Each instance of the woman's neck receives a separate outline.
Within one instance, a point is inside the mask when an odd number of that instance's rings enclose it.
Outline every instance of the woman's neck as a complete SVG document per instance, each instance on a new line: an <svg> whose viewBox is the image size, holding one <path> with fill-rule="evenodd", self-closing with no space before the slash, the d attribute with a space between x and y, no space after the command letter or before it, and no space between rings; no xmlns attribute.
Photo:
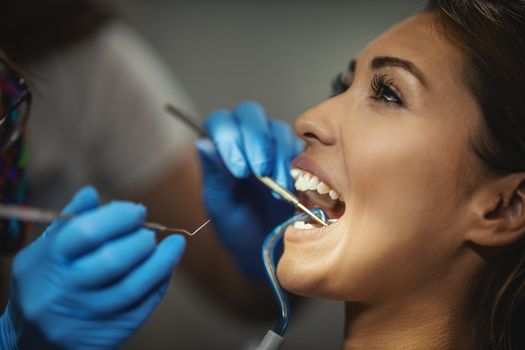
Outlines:
<svg viewBox="0 0 525 350"><path fill-rule="evenodd" d="M421 349L431 350L462 349L466 350L475 348L471 342L471 329L469 321L458 316L464 314L464 310L458 310L445 303L435 301L415 300L411 299L409 303L403 302L398 302L379 307L364 307L354 303L346 303L345 339L342 346L342 350L356 350L365 349L369 350L396 349L410 350Z"/></svg>

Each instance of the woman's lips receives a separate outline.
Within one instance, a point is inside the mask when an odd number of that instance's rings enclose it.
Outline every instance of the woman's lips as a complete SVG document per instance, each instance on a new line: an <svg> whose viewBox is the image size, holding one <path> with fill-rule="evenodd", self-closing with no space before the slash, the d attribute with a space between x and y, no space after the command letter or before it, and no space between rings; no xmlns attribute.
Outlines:
<svg viewBox="0 0 525 350"><path fill-rule="evenodd" d="M297 223L288 227L285 233L284 240L290 242L296 242L313 241L329 234L332 230L337 229L338 224L337 220L342 216L345 210L345 205L343 200L337 191L333 188L333 183L317 163L303 155L294 159L291 164L291 173L294 178L299 200L306 206L311 209L317 207L323 209L330 219L337 219L327 226L322 227L313 223Z"/></svg>
<svg viewBox="0 0 525 350"><path fill-rule="evenodd" d="M300 155L294 159L291 163L291 169L298 168L306 171L316 176L319 180L325 184L330 188L335 190L336 192L341 193L335 186L331 180L324 171L316 162L309 158L303 155Z"/></svg>

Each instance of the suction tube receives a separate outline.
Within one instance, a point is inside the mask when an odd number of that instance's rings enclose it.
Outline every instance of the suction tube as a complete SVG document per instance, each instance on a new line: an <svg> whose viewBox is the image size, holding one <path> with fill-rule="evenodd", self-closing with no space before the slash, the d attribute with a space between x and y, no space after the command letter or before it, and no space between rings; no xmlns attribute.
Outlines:
<svg viewBox="0 0 525 350"><path fill-rule="evenodd" d="M274 229L267 237L262 247L262 256L269 282L277 301L280 311L280 318L273 330L269 330L256 350L278 350L284 340L284 336L287 330L290 318L289 311L289 306L288 299L278 280L276 273L275 250L279 242L281 242L287 227L294 224L297 221L308 221L309 217L306 213L299 213ZM327 217L323 210L315 208L311 211L322 220L326 221Z"/></svg>

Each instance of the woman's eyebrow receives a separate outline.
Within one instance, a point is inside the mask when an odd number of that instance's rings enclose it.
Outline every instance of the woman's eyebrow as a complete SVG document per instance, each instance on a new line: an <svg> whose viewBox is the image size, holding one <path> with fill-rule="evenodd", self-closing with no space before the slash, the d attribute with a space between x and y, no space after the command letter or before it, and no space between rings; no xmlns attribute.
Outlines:
<svg viewBox="0 0 525 350"><path fill-rule="evenodd" d="M410 73L414 76L420 81L423 86L427 87L426 80L421 72L412 62L395 57L383 56L379 56L374 58L371 62L371 68L375 70L386 67L398 67L403 69Z"/></svg>

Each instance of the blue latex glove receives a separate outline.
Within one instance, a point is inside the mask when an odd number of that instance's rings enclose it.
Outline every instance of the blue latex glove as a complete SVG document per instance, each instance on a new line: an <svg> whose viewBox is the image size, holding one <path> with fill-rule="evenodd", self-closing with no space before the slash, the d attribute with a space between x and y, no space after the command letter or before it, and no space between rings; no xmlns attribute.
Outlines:
<svg viewBox="0 0 525 350"><path fill-rule="evenodd" d="M236 259L240 268L249 276L257 278L264 276L264 268L261 258L261 247L265 237L274 227L293 214L294 209L291 205L273 197L269 189L257 181L252 175L271 176L283 187L293 190L293 180L289 174L291 161L303 148L303 143L294 134L291 128L285 122L268 119L262 107L254 102L243 102L233 111L219 110L212 113L205 119L205 127L211 140L199 139L196 144L200 154L204 181L203 195L206 207L220 239Z"/></svg>
<svg viewBox="0 0 525 350"><path fill-rule="evenodd" d="M64 212L82 214L67 222L54 222L40 238L17 255L14 262L10 300L7 309L1 319L0 349L115 349L129 337L147 319L166 292L172 270L182 254L185 243L184 238L177 236L168 237L157 246L154 232L142 228L146 214L145 208L136 204L124 202L115 202L99 207L98 195L93 188L85 188L76 195Z"/></svg>

